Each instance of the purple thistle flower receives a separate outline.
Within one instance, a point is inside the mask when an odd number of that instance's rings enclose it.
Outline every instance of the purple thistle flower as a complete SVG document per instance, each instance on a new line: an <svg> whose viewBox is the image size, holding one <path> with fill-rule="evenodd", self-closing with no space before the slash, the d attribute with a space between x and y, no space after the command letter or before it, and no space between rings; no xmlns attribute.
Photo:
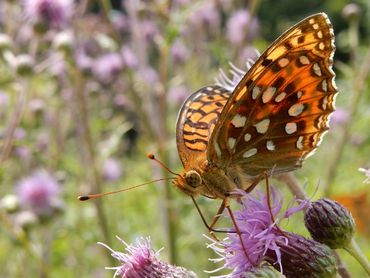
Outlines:
<svg viewBox="0 0 370 278"><path fill-rule="evenodd" d="M121 265L116 267L111 267L105 268L116 270L114 277L119 276L123 278L158 277L184 277L193 278L197 277L194 273L183 268L170 265L159 260L158 256L160 251L154 251L151 246L150 238L141 238L137 240L135 244L130 245L118 237L117 237L126 247L126 253L115 251L103 243L99 242L102 245L111 251L111 256L120 261Z"/></svg>
<svg viewBox="0 0 370 278"><path fill-rule="evenodd" d="M363 172L365 174L366 178L363 182L369 184L370 184L370 168L367 169L363 168L359 168L358 171Z"/></svg>
<svg viewBox="0 0 370 278"><path fill-rule="evenodd" d="M105 84L107 84L113 81L119 74L123 69L123 63L122 58L119 54L115 53L110 53L101 56L95 60L93 65L92 68L94 76L100 81Z"/></svg>
<svg viewBox="0 0 370 278"><path fill-rule="evenodd" d="M224 241L218 242L214 241L210 246L220 257L217 261L224 260L224 268L233 269L232 273L228 277L240 277L244 273L252 270L263 261L268 251L273 252L276 256L276 263L282 268L280 246L289 244L289 238L279 229L277 225L282 220L303 209L309 205L309 201L303 201L297 206L291 208L284 212L280 219L278 216L282 208L282 199L278 197L275 190L271 187L271 210L268 203L268 197L260 191L255 191L255 194L248 194L243 191L238 191L237 194L241 196L241 201L242 209L234 212L234 216L239 229L242 234L241 236L246 250L243 249L240 239L233 228ZM248 251L248 257L244 254Z"/></svg>
<svg viewBox="0 0 370 278"><path fill-rule="evenodd" d="M180 85L181 86L176 86L169 89L168 94L168 98L169 102L174 104L178 105L182 104L189 95L190 92L186 86Z"/></svg>
<svg viewBox="0 0 370 278"><path fill-rule="evenodd" d="M115 159L109 158L104 162L103 169L103 178L107 181L116 181L122 176L122 172L120 162Z"/></svg>
<svg viewBox="0 0 370 278"><path fill-rule="evenodd" d="M124 65L129 69L135 69L137 68L139 63L136 55L132 50L132 49L127 46L123 46L121 49L121 54Z"/></svg>
<svg viewBox="0 0 370 278"><path fill-rule="evenodd" d="M247 10L238 10L232 14L227 23L227 37L229 41L233 44L240 44L248 40L252 40L256 37L258 33L259 25L257 19L251 16ZM247 32L247 37L244 36Z"/></svg>
<svg viewBox="0 0 370 278"><path fill-rule="evenodd" d="M178 63L182 63L186 61L189 57L190 54L189 51L184 44L180 40L176 40L173 44L171 48L171 55L175 64Z"/></svg>
<svg viewBox="0 0 370 278"><path fill-rule="evenodd" d="M33 23L45 25L53 28L61 27L67 24L71 17L73 12L73 7L74 5L73 0L24 0L24 6L26 15Z"/></svg>
<svg viewBox="0 0 370 278"><path fill-rule="evenodd" d="M190 24L194 26L195 27L199 27L206 28L211 31L218 28L220 24L220 16L219 12L214 4L210 2L208 2L203 5L199 6L191 15L190 13L189 20Z"/></svg>
<svg viewBox="0 0 370 278"><path fill-rule="evenodd" d="M337 107L335 111L333 113L330 118L330 125L336 126L345 124L349 121L350 117L350 113L346 109L339 107Z"/></svg>
<svg viewBox="0 0 370 278"><path fill-rule="evenodd" d="M40 216L50 216L53 212L60 207L61 203L59 198L60 192L60 187L56 180L48 173L44 171L37 171L30 176L21 180L18 186L17 190L21 205L25 208L29 209L37 215Z"/></svg>

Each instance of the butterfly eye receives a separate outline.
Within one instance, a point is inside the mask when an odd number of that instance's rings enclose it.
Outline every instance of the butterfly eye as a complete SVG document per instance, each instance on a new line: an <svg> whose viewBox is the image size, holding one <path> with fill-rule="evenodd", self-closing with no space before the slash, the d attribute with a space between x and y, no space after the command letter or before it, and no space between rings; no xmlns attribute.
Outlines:
<svg viewBox="0 0 370 278"><path fill-rule="evenodd" d="M199 173L193 170L189 170L185 175L185 179L188 185L194 188L199 187L197 186L201 185L202 181L201 177Z"/></svg>

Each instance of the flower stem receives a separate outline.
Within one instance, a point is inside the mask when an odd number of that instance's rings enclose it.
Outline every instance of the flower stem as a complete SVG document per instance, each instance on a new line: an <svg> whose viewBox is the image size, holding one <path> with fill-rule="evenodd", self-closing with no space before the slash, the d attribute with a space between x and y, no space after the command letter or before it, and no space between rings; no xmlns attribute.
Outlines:
<svg viewBox="0 0 370 278"><path fill-rule="evenodd" d="M344 249L354 257L360 264L370 277L370 263L367 258L364 254L360 249L358 245L354 239L352 237L352 239L349 245L345 248Z"/></svg>

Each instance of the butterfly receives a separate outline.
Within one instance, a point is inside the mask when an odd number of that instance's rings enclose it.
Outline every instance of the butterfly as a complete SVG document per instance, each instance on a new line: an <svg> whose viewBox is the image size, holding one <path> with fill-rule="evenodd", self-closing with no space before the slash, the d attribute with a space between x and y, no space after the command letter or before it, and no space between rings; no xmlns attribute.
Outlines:
<svg viewBox="0 0 370 278"><path fill-rule="evenodd" d="M193 198L200 195L215 199L222 199L225 203L237 188L249 192L264 174L278 174L291 171L301 167L306 158L313 154L329 127L329 118L335 109L335 100L337 89L334 79L335 75L332 69L334 50L334 35L331 23L325 13L319 13L308 17L290 28L269 46L242 78L232 92L223 87L214 85L205 87L192 94L184 103L178 115L176 131L177 148L184 170L174 181L174 185Z"/></svg>

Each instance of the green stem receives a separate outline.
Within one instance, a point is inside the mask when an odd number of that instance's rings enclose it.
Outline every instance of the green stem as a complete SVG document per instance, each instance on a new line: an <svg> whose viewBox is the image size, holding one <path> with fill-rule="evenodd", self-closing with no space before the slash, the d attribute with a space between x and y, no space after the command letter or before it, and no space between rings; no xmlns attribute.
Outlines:
<svg viewBox="0 0 370 278"><path fill-rule="evenodd" d="M344 249L354 257L360 264L369 276L370 276L370 263L364 254L360 249L353 237L349 245L345 248Z"/></svg>

